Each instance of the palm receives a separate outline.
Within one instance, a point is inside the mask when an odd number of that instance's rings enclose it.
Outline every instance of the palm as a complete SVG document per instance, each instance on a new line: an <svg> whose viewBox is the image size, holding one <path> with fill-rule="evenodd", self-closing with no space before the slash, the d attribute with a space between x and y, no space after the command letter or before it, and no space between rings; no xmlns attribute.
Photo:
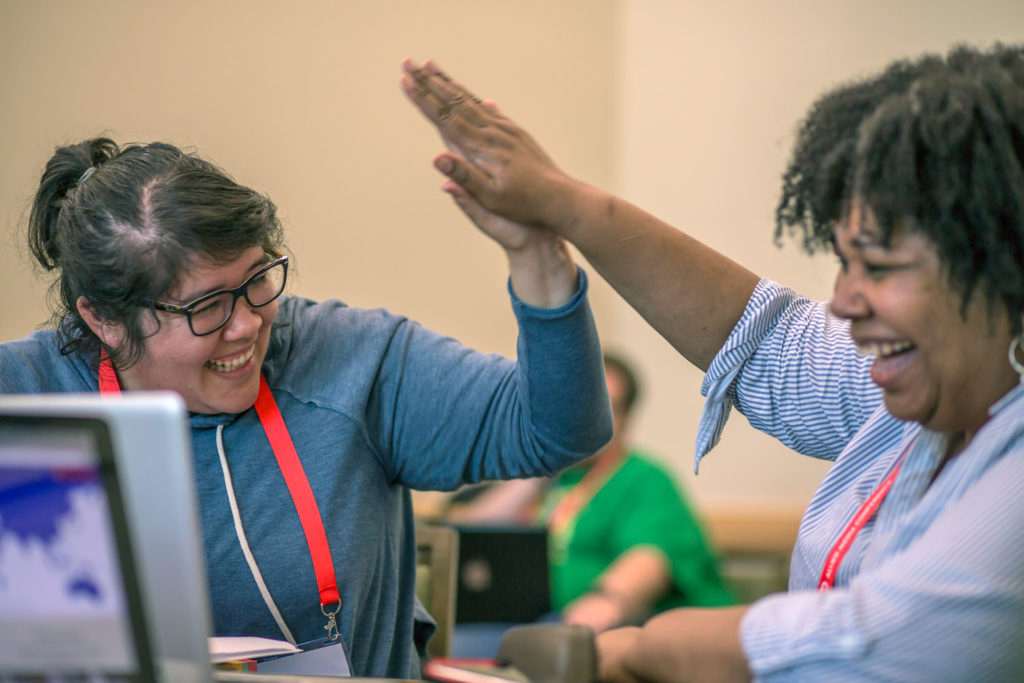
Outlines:
<svg viewBox="0 0 1024 683"><path fill-rule="evenodd" d="M550 237L551 233L547 228L517 222L484 208L477 200L467 194L449 189L455 197L460 207L479 229L506 249L515 251L524 248L532 242Z"/></svg>

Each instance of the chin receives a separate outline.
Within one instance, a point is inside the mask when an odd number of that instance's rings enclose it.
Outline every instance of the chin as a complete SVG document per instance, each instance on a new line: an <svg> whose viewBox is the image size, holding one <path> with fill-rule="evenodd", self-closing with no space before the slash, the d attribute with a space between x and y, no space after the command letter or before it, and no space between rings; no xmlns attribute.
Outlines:
<svg viewBox="0 0 1024 683"><path fill-rule="evenodd" d="M926 428L935 431L942 431L933 424L936 417L936 411L935 406L930 407L919 403L911 404L886 394L884 400L886 408L891 415L899 420L917 423Z"/></svg>
<svg viewBox="0 0 1024 683"><path fill-rule="evenodd" d="M210 397L202 402L203 409L192 411L207 414L238 414L244 412L253 406L258 396L258 382L250 389L248 388L244 391L233 392L229 395L223 395L219 397Z"/></svg>
<svg viewBox="0 0 1024 683"><path fill-rule="evenodd" d="M230 401L226 401L221 412L237 414L244 412L250 408L255 404L258 394L258 385L254 390L246 395L234 399Z"/></svg>
<svg viewBox="0 0 1024 683"><path fill-rule="evenodd" d="M912 406L908 406L905 400L900 400L900 396L893 396L888 392L884 392L884 403L887 410L893 417L905 421L922 422L922 416L919 410L913 410Z"/></svg>

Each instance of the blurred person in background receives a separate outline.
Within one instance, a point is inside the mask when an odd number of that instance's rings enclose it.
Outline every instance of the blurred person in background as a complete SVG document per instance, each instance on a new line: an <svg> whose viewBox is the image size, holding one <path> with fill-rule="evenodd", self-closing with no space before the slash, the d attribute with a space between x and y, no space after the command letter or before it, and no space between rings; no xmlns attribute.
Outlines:
<svg viewBox="0 0 1024 683"><path fill-rule="evenodd" d="M598 632L621 625L642 623L652 614L683 605L716 606L732 604L734 600L718 571L717 560L700 524L673 477L657 459L632 446L629 440L630 419L641 393L637 374L622 356L604 352L604 367L615 427L611 442L601 451L555 477L505 481L490 484L464 504L455 499L445 518L455 524L509 524L546 525L548 533L552 605L563 622L584 625Z"/></svg>

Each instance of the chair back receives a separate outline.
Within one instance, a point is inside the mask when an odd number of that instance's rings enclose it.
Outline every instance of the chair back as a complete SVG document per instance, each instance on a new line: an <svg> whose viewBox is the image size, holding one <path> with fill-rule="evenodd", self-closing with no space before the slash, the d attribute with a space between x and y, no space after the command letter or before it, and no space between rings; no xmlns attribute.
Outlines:
<svg viewBox="0 0 1024 683"><path fill-rule="evenodd" d="M417 554L416 585L417 597L437 623L437 630L427 643L428 654L433 657L446 657L450 655L455 616L456 587L458 552L458 532L450 527L419 521L416 526Z"/></svg>

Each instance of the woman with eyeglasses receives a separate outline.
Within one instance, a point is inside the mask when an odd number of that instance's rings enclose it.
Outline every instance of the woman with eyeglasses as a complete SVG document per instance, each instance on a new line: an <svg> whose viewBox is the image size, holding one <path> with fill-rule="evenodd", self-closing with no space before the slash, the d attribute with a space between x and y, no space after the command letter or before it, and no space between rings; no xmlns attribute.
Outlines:
<svg viewBox="0 0 1024 683"><path fill-rule="evenodd" d="M586 298L586 280L560 238L545 230L496 219L483 228L509 255L511 300L519 326L518 362L473 351L400 315L284 295L289 263L274 203L195 155L163 143L123 146L99 137L57 149L43 172L27 226L31 252L43 267L57 273L54 326L0 346L0 393L171 390L181 395L190 413L195 468L215 634L286 639L306 649L306 671L416 679L432 625L414 597L416 550L409 488L450 490L467 481L554 473L602 447L612 432L598 340Z"/></svg>

